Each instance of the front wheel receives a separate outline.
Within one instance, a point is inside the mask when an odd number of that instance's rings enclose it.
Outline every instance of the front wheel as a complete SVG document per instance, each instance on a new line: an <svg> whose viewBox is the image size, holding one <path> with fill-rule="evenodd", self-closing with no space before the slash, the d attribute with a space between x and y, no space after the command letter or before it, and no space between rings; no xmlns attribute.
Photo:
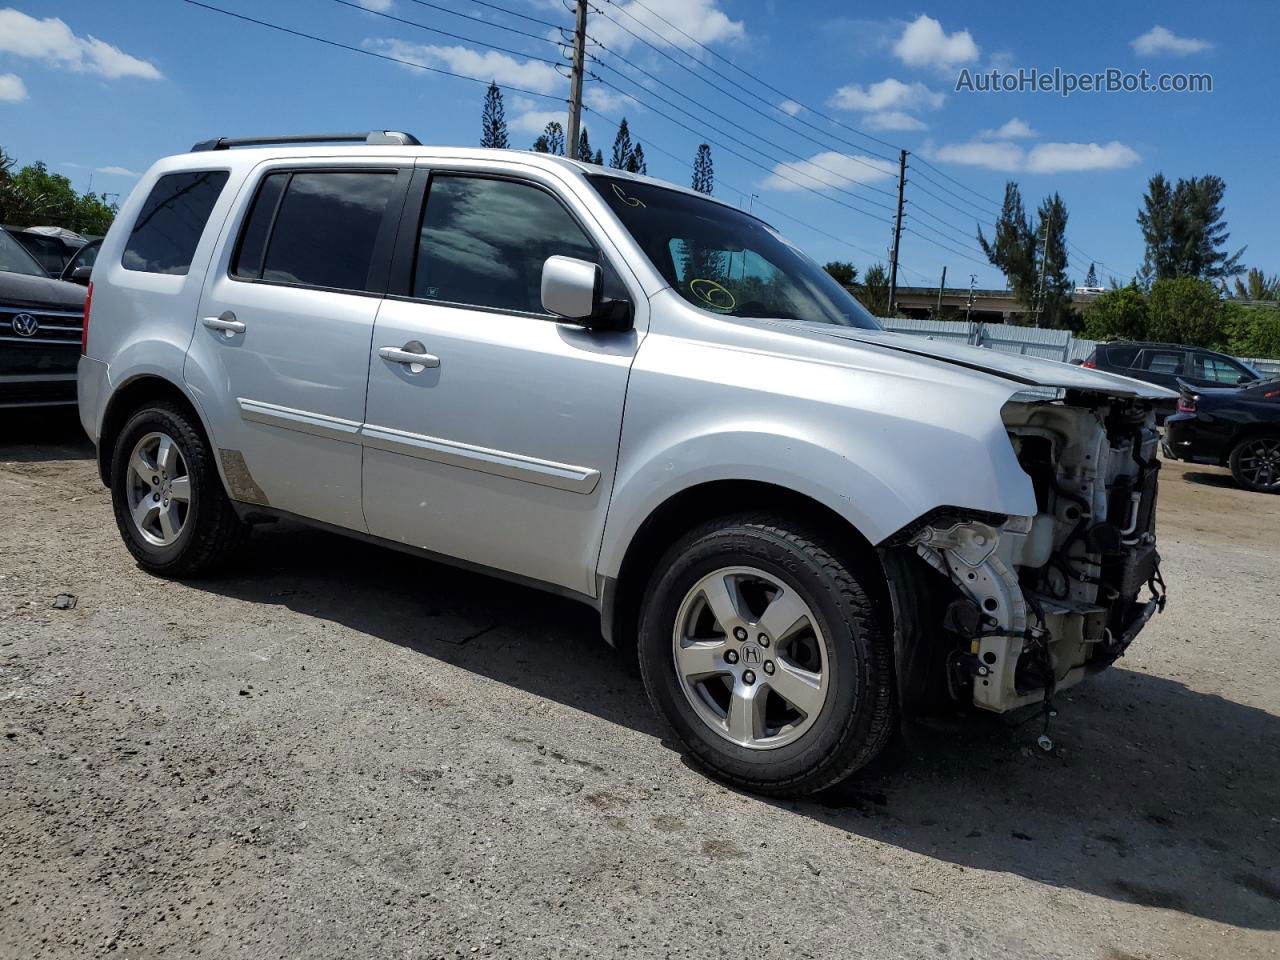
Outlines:
<svg viewBox="0 0 1280 960"><path fill-rule="evenodd" d="M807 528L780 518L754 515L727 518L695 530L669 550L650 585L642 613L639 642L640 664L649 696L692 758L711 774L734 785L772 795L800 796L831 786L871 760L883 748L894 728L895 711L888 627L872 599L883 594L879 571L870 563L860 564Z"/></svg>
<svg viewBox="0 0 1280 960"><path fill-rule="evenodd" d="M1256 436L1244 439L1233 448L1229 458L1229 464L1234 480L1243 488L1259 492L1280 493L1280 436Z"/></svg>

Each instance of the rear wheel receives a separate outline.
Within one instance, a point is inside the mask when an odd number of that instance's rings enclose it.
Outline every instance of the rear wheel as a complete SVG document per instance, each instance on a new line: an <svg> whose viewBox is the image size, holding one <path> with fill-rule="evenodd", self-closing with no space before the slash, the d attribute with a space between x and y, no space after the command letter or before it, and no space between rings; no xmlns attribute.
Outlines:
<svg viewBox="0 0 1280 960"><path fill-rule="evenodd" d="M674 546L660 564L646 598L640 626L640 662L649 696L693 759L712 774L735 785L773 795L804 795L834 784L869 761L883 748L894 728L891 652L887 631L870 599L880 593L879 571L846 558L814 532L776 517L740 516L717 521L691 533Z"/></svg>
<svg viewBox="0 0 1280 960"><path fill-rule="evenodd" d="M112 457L111 482L113 510L123 541L140 565L151 572L170 577L192 576L212 570L242 542L247 530L236 515L222 485L200 425L189 412L171 403L157 403L134 412L118 436Z"/></svg>
<svg viewBox="0 0 1280 960"><path fill-rule="evenodd" d="M1242 487L1259 492L1280 493L1280 436L1256 436L1244 439L1233 448L1229 458L1229 464L1234 479Z"/></svg>

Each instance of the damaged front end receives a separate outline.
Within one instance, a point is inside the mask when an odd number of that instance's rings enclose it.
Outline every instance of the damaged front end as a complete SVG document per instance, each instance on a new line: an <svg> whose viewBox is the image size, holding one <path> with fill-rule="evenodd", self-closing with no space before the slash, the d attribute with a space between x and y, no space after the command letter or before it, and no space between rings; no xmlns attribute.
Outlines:
<svg viewBox="0 0 1280 960"><path fill-rule="evenodd" d="M1068 390L1057 400L1018 396L1003 405L1001 415L1018 460L1034 487L1037 514L1008 517L948 507L933 511L892 538L883 552L890 571L896 617L900 692L908 709L944 698L999 712L1050 699L1055 691L1078 683L1089 672L1112 664L1166 600L1155 536L1159 439L1150 402Z"/></svg>

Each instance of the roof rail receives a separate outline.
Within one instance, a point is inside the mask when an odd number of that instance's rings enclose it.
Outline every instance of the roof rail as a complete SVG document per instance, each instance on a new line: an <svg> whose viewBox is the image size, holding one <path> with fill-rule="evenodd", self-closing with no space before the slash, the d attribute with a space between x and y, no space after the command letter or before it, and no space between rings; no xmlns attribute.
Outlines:
<svg viewBox="0 0 1280 960"><path fill-rule="evenodd" d="M371 145L421 146L420 140L410 134L398 131L376 130L365 132L317 134L299 134L263 137L231 138L219 138L198 142L193 145L190 152L225 150L233 147L317 143L363 143Z"/></svg>

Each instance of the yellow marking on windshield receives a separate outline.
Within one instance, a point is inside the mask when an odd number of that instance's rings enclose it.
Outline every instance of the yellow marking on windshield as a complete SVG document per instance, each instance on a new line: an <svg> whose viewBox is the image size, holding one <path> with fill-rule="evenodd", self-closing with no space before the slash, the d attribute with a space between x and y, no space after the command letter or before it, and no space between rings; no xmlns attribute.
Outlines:
<svg viewBox="0 0 1280 960"><path fill-rule="evenodd" d="M709 306L718 310L728 311L736 308L736 299L730 291L722 285L715 281L703 278L693 278L688 285L691 292Z"/></svg>
<svg viewBox="0 0 1280 960"><path fill-rule="evenodd" d="M620 200L633 207L645 208L647 205L637 198L629 196L615 183L611 187Z"/></svg>

